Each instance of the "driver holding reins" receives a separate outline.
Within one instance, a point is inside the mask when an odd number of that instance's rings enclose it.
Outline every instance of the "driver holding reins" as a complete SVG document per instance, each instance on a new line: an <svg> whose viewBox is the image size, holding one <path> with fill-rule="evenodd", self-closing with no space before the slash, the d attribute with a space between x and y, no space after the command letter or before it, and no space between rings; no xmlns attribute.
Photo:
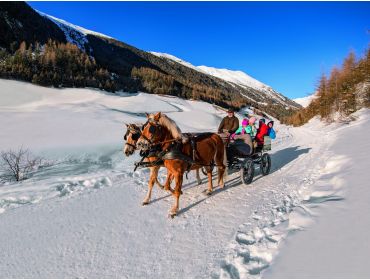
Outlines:
<svg viewBox="0 0 370 280"><path fill-rule="evenodd" d="M224 139L227 138L237 130L239 126L239 119L234 115L234 111L231 109L230 108L227 112L228 115L222 119L218 129L218 133L222 135L220 136Z"/></svg>

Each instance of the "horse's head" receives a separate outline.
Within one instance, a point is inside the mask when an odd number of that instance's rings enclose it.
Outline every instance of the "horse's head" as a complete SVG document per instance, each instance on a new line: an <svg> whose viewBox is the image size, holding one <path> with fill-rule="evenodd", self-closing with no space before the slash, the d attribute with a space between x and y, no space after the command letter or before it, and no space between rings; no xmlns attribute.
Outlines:
<svg viewBox="0 0 370 280"><path fill-rule="evenodd" d="M159 120L161 116L160 112L156 114L146 114L147 118L147 121L142 127L141 135L137 143L138 149L139 147L142 151L146 151L150 149L151 145L156 144L162 140L163 138L162 130L162 126L160 125Z"/></svg>
<svg viewBox="0 0 370 280"><path fill-rule="evenodd" d="M140 127L134 124L126 124L126 128L127 128L126 132L124 136L124 139L126 142L124 146L124 150L123 150L125 155L128 156L132 155L135 151L137 147L137 142L141 134Z"/></svg>

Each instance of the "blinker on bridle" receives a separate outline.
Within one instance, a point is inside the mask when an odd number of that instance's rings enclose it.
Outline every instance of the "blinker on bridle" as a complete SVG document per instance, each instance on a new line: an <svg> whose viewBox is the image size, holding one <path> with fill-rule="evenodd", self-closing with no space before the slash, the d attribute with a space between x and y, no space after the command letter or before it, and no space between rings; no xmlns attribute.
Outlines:
<svg viewBox="0 0 370 280"><path fill-rule="evenodd" d="M146 123L142 126L142 132L148 124L150 124L149 131L150 134L154 134L157 130L157 129L161 130L161 127L158 122L152 119L148 119ZM152 139L150 139L143 134L141 132L141 137L142 137L147 141L148 141L151 146L153 144Z"/></svg>

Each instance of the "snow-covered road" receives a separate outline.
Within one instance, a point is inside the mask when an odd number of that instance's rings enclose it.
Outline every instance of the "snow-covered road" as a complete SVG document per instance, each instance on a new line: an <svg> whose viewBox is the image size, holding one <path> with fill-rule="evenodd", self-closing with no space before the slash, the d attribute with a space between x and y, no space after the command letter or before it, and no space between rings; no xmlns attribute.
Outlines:
<svg viewBox="0 0 370 280"><path fill-rule="evenodd" d="M225 189L216 189L211 197L204 195L205 185L197 186L193 173L184 182L184 194L181 198L179 215L173 220L166 218L173 197L158 188L154 188L152 203L144 207L140 204L146 192L148 170L133 171L133 163L138 157L124 157L121 151L123 131L122 123L142 121L142 111L164 111L179 124L183 131L199 131L214 130L223 114L207 103L144 94L122 97L105 95L92 90L63 90L47 89L4 80L0 80L2 88L7 88L9 94L14 91L34 94L34 98L20 94L21 104L12 102L7 94L0 95L0 116L7 125L0 132L0 147L12 148L26 143L31 149L51 158L52 164L25 182L0 186L0 266L0 278L165 278L258 277L271 263L291 233L306 227L312 222L312 206L336 199L339 193L329 189L325 192L313 191L312 187L325 173L333 171L328 164L332 158L331 144L337 139L334 126L324 133L324 126L316 120L301 128L279 127L278 139L273 143L271 175L264 177L258 174L250 186L241 185L238 174L230 174ZM159 176L161 181L166 177L163 169ZM55 119L60 126L53 127Z"/></svg>

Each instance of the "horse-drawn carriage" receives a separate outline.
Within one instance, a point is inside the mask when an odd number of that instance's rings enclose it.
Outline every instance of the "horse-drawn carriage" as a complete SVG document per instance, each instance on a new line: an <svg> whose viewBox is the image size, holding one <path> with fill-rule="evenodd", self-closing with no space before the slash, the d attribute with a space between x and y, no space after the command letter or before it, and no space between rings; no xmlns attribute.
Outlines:
<svg viewBox="0 0 370 280"><path fill-rule="evenodd" d="M126 143L124 152L128 156L132 154L135 150L139 150L142 157L141 161L135 164L135 169L138 167L149 167L151 171L148 187L148 192L143 202L143 206L150 202L152 188L155 182L162 188L171 192L175 198L175 203L170 211L170 216L174 217L178 210L184 173L194 169L197 173L198 184L200 184L199 169L204 168L208 177L208 187L205 194L211 195L213 190L212 169L217 166L217 181L220 188L224 188L224 178L227 172L226 167L232 170L240 170L241 181L245 184L250 184L254 176L254 165L259 163L262 175L269 174L271 163L270 156L265 152L271 149L271 142L269 138L265 138L264 145L254 147L251 137L248 134L237 136L231 141L226 141L226 150L225 144L220 135L213 133L203 133L199 135L189 135L183 134L174 121L159 112L156 114L147 114L148 121L141 127L133 125L128 125L125 137ZM157 180L158 171L161 166L167 168L167 178L163 187ZM174 189L171 188L171 181L175 181L175 185Z"/></svg>

